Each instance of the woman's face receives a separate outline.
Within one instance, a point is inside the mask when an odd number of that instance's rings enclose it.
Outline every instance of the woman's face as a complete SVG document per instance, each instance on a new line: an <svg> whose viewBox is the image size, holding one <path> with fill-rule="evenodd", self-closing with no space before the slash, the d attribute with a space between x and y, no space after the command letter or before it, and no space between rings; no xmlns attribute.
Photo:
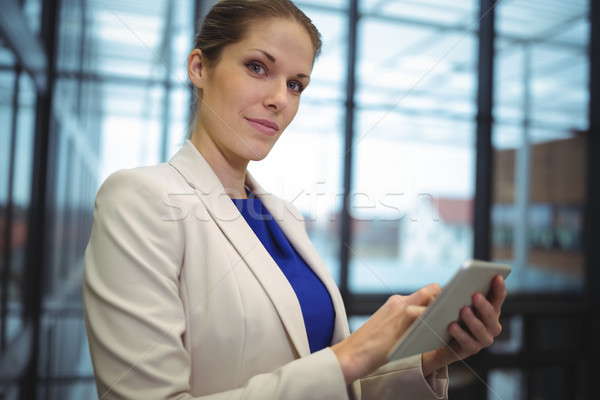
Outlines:
<svg viewBox="0 0 600 400"><path fill-rule="evenodd" d="M236 164L264 158L293 119L297 111L302 90L308 85L314 59L314 52L309 34L299 23L284 19L271 19L264 22L254 23L243 40L226 46L222 51L221 57L215 65L207 65L199 49L191 53L188 66L191 80L201 91L197 120L192 139L203 154L215 151L230 163Z"/></svg>

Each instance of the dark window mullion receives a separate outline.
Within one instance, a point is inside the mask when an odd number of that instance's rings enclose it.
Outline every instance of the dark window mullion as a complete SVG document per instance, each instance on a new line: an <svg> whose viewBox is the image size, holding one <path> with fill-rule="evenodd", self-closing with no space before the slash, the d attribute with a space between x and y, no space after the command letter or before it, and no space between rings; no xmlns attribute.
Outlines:
<svg viewBox="0 0 600 400"><path fill-rule="evenodd" d="M345 139L344 149L343 186L343 202L341 211L340 242L340 268L339 287L347 307L347 311L349 315L353 314L353 308L352 303L348 301L350 292L348 283L349 269L349 247L352 243L351 230L352 223L349 212L350 193L352 188L353 148L354 131L355 109L354 97L355 91L356 69L357 30L358 20L358 0L350 0L348 11L348 46L346 80Z"/></svg>
<svg viewBox="0 0 600 400"><path fill-rule="evenodd" d="M492 142L493 73L494 55L494 21L495 17L494 8L496 4L496 0L480 0L479 48L478 53L478 81L476 133L476 176L474 222L474 241L473 254L475 258L488 260L490 256L490 216L492 193L492 163L493 159Z"/></svg>
<svg viewBox="0 0 600 400"><path fill-rule="evenodd" d="M597 339L600 334L600 257L597 248L597 242L600 237L600 192L598 185L600 178L600 115L598 111L600 107L600 2L593 0L589 0L591 29L589 53L590 61L589 74L590 78L589 87L590 91L589 104L589 132L587 136L586 197L584 228L584 253L586 269L585 282L586 294L592 310L589 320L588 332L586 374L585 378L586 386L585 398L593 398L597 391L597 386L595 382L600 371L598 360L600 356L600 344Z"/></svg>
<svg viewBox="0 0 600 400"><path fill-rule="evenodd" d="M50 206L52 199L52 173L56 164L55 153L55 138L57 127L52 116L52 104L56 79L56 57L58 45L61 0L49 0L43 1L41 35L47 60L47 70L43 73L47 81L47 89L43 92L37 91L33 156L30 211L28 222L28 236L26 246L24 279L27 285L25 292L25 316L28 327L32 330L31 357L27 370L21 381L21 388L20 399L27 399L36 398L37 394L40 328L42 315L41 311L42 289L45 267L48 263L48 257L49 251L46 232L48 225Z"/></svg>

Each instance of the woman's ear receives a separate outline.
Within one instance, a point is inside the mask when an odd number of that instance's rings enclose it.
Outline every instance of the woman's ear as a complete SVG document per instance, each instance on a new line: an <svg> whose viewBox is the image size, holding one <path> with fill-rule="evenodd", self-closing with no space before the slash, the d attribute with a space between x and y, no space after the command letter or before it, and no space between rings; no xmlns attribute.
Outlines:
<svg viewBox="0 0 600 400"><path fill-rule="evenodd" d="M188 75L191 82L199 89L201 89L203 84L202 81L204 69L203 55L201 49L194 49L190 54L188 58Z"/></svg>

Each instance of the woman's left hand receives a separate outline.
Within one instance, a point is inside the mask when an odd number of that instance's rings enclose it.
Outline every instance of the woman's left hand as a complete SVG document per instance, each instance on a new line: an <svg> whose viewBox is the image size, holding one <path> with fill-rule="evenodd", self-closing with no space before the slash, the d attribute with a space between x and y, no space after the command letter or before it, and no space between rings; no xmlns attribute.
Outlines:
<svg viewBox="0 0 600 400"><path fill-rule="evenodd" d="M449 332L454 339L449 346L422 354L422 365L424 376L431 374L436 370L458 360L468 357L493 344L494 338L500 334L502 329L499 319L502 305L507 295L504 280L501 276L496 276L493 281L491 292L487 298L479 292L472 296L472 305L463 308L460 315L462 323L454 322L448 327Z"/></svg>

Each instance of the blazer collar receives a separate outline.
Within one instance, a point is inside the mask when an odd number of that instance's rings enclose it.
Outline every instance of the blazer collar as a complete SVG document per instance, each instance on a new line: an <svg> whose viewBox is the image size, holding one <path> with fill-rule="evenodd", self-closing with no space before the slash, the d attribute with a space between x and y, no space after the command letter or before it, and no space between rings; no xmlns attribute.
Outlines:
<svg viewBox="0 0 600 400"><path fill-rule="evenodd" d="M225 191L220 181L204 158L189 140L182 147L169 162L184 178L195 191L196 195L204 205L210 219L215 222L254 274L271 300L281 319L299 356L304 356L310 354L310 350L300 304L288 280L251 229ZM237 267L244 265L240 262Z"/></svg>
<svg viewBox="0 0 600 400"><path fill-rule="evenodd" d="M207 162L193 144L187 139L180 150L173 156L169 162L183 177L191 187L199 191L203 194L209 194L215 191L220 191L225 192L220 181Z"/></svg>

